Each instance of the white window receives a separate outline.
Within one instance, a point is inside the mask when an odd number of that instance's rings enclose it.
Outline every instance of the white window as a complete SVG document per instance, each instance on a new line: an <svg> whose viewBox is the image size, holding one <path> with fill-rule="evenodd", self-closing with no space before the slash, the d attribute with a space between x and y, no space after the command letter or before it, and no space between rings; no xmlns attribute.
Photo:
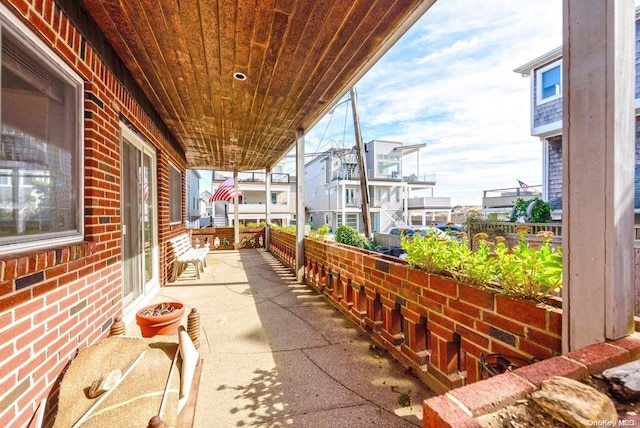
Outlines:
<svg viewBox="0 0 640 428"><path fill-rule="evenodd" d="M345 203L347 206L351 206L355 204L355 192L353 188L345 188L346 195L345 196Z"/></svg>
<svg viewBox="0 0 640 428"><path fill-rule="evenodd" d="M170 218L169 219L170 223L178 223L182 221L182 203L181 205L182 197L182 176L179 170L174 166L170 164L169 171L169 214Z"/></svg>
<svg viewBox="0 0 640 428"><path fill-rule="evenodd" d="M358 229L358 214L352 213L347 213L346 216L346 222L343 223L342 218L342 214L337 214L337 221L338 225L345 224L354 228Z"/></svg>
<svg viewBox="0 0 640 428"><path fill-rule="evenodd" d="M537 91L537 105L541 104L560 98L562 95L562 61L557 61L540 69L536 73L537 79L536 83Z"/></svg>
<svg viewBox="0 0 640 428"><path fill-rule="evenodd" d="M10 22L10 13L3 6L0 10L0 43L1 47L0 98L0 237L0 253L81 241L84 233L83 212L82 89L82 80L23 25Z"/></svg>
<svg viewBox="0 0 640 428"><path fill-rule="evenodd" d="M376 174L376 178L388 178L395 179L400 178L400 157L396 155L388 155L378 154L376 163L377 167Z"/></svg>

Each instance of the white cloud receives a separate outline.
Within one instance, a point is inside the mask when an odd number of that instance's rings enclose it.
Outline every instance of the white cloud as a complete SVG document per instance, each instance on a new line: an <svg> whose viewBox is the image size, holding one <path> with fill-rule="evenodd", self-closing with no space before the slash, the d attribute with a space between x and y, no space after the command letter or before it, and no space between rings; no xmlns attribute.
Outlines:
<svg viewBox="0 0 640 428"><path fill-rule="evenodd" d="M381 139L401 141L407 144L428 143L421 157L420 173L435 173L437 182L435 192L436 196L451 196L453 204L480 204L483 190L516 187L518 178L530 185L541 184L542 150L539 140L530 136L530 81L512 71L517 67L559 46L562 42L562 2L558 0L487 0L480 2L468 0L441 0L436 2L414 26L357 84L360 121L364 140ZM307 151L314 151L332 139L350 146L354 141L352 123L345 115L348 102L337 109L330 121L326 118L307 134ZM415 168L416 159L408 159L409 168Z"/></svg>

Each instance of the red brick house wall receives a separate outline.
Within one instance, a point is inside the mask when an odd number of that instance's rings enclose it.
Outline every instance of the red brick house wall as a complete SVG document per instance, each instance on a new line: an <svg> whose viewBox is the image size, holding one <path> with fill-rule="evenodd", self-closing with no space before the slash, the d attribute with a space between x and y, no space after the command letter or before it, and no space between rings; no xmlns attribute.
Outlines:
<svg viewBox="0 0 640 428"><path fill-rule="evenodd" d="M185 162L162 123L143 106L150 103L139 94L132 94L85 36L53 0L1 0L8 9L84 79L84 210L85 233L84 242L60 247L0 256L0 427L18 427L27 425L41 400L48 395L63 369L77 351L106 336L115 317L122 314L120 171L120 120L124 119L134 126L157 151L158 190L169 188L169 162L178 167L184 175ZM185 223L169 226L169 194L161 190L157 194L161 270L160 283L164 284L171 273L171 265L165 241L183 232ZM48 413L55 411L55 399L48 406ZM183 193L183 219L185 214Z"/></svg>

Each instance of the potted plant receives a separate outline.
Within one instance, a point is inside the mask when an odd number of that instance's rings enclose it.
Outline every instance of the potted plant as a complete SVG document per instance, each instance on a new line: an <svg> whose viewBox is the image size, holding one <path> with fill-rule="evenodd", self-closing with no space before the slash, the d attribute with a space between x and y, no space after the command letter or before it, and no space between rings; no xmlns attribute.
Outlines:
<svg viewBox="0 0 640 428"><path fill-rule="evenodd" d="M140 326L142 337L152 337L156 335L172 335L177 334L180 323L185 310L183 304L176 302L163 302L163 303L151 305L143 308L136 313L136 323Z"/></svg>

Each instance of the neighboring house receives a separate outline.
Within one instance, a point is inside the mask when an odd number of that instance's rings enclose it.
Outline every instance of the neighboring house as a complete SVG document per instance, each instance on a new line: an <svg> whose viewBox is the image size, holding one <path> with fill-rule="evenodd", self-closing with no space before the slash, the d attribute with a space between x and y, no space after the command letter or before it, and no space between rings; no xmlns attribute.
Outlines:
<svg viewBox="0 0 640 428"><path fill-rule="evenodd" d="M271 223L281 225L288 226L295 217L296 200L295 195L295 176L284 172L284 167L280 165L271 171L270 178L270 193L266 194L265 178L267 174L263 171L249 172L238 172L238 187L242 195L239 199L238 212L238 217L240 224L245 224L250 222L259 223L266 220L266 204L270 205L270 215ZM234 226L234 202L210 202L209 208L213 216L214 226ZM225 173L213 172L213 185L214 189L228 178L231 177L231 173Z"/></svg>
<svg viewBox="0 0 640 428"><path fill-rule="evenodd" d="M187 179L186 191L187 197L187 220L191 222L199 220L201 216L199 199L200 197L200 188L199 190L201 175L197 170L190 169L186 171Z"/></svg>
<svg viewBox="0 0 640 428"><path fill-rule="evenodd" d="M554 219L560 219L562 211L563 171L562 157L563 143L562 133L563 128L562 53L562 47L559 47L519 67L513 71L530 78L531 96L531 135L539 137L543 145L542 186L542 198L548 201L554 209L552 215ZM638 218L640 211L640 201L638 197L640 166L640 135L639 131L640 93L640 42L639 9L636 8L636 74L635 97L636 119L635 159L636 167L636 196L635 201L636 223L639 223Z"/></svg>
<svg viewBox="0 0 640 428"><path fill-rule="evenodd" d="M205 190L200 193L199 200L199 205L200 217L203 218L205 217L208 218L212 215L210 199L212 195L209 190Z"/></svg>
<svg viewBox="0 0 640 428"><path fill-rule="evenodd" d="M448 222L451 218L451 209L450 198L432 196L436 178L432 175L428 177L415 175L403 176L403 160L406 155L418 152L425 145L405 146L400 142L373 140L365 144L364 159L369 196L370 225L372 232L385 232L394 226L400 224L425 225L434 222ZM333 148L319 155L305 165L305 197L307 221L315 228L328 224L334 231L339 225L347 224L363 232L362 199L357 152L355 148L347 149ZM419 170L419 154L417 169Z"/></svg>
<svg viewBox="0 0 640 428"><path fill-rule="evenodd" d="M539 184L535 186L522 185L517 187L484 190L483 193L481 213L487 218L494 217L499 220L507 220L510 218L515 205L518 199L529 200L542 196Z"/></svg>

